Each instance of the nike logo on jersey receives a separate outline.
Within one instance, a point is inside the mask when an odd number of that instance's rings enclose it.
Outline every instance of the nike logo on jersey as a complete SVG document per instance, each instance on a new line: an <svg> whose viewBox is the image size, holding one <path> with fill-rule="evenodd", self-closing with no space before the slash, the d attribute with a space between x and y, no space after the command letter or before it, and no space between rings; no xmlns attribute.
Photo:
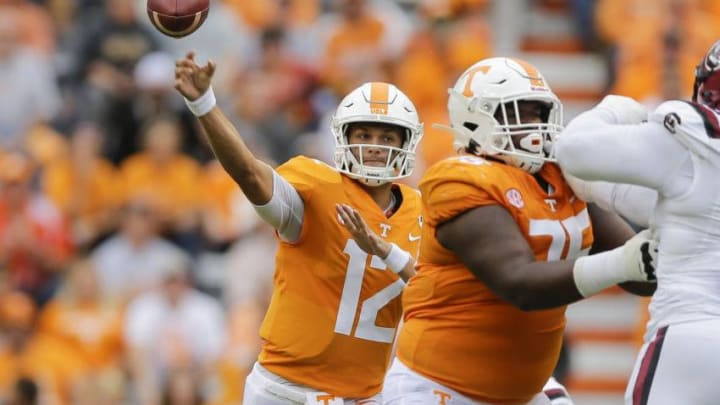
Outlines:
<svg viewBox="0 0 720 405"><path fill-rule="evenodd" d="M414 242L420 240L421 236L420 235L416 236L410 234L409 233L408 238L410 242Z"/></svg>

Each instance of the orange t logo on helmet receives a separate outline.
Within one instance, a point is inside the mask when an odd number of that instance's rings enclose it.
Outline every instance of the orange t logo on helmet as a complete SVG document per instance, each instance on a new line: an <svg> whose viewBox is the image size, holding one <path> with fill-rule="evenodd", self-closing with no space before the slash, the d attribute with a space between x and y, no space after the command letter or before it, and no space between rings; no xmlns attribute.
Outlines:
<svg viewBox="0 0 720 405"><path fill-rule="evenodd" d="M491 68L491 66L477 66L467 72L468 77L466 81L463 93L464 96L469 97L473 96L473 93L471 89L471 85L474 77L477 72L481 72L486 75Z"/></svg>
<svg viewBox="0 0 720 405"><path fill-rule="evenodd" d="M512 60L519 64L525 71L529 79L532 86L541 88L546 89L547 87L544 80L537 69L533 65L523 60L514 58L510 60Z"/></svg>
<svg viewBox="0 0 720 405"><path fill-rule="evenodd" d="M379 82L371 82L370 101L370 109L371 113L376 114L387 115L388 111L389 87L387 83Z"/></svg>

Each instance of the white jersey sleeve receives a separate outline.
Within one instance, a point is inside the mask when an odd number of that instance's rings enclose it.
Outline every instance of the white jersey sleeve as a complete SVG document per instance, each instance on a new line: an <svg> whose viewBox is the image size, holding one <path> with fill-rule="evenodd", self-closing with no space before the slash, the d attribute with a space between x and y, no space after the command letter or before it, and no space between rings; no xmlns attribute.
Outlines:
<svg viewBox="0 0 720 405"><path fill-rule="evenodd" d="M577 116L565 129L556 144L555 151L558 162L565 173L587 181L602 181L635 185L653 189L663 194L678 194L688 187L685 182L679 183L675 181L679 176L672 176L690 158L686 148L672 136L664 126L652 120L636 125L615 125L605 110L596 108Z"/></svg>
<svg viewBox="0 0 720 405"><path fill-rule="evenodd" d="M260 217L276 229L281 239L287 242L294 242L298 240L302 228L304 213L304 202L295 188L285 179L273 169L273 193L270 201L263 205L253 205L256 211Z"/></svg>
<svg viewBox="0 0 720 405"><path fill-rule="evenodd" d="M643 228L648 228L651 222L653 210L657 202L658 194L656 190L645 187L627 184L612 183L603 181L587 181L565 174L565 178L577 197L589 203L594 203L604 210L616 213L634 224Z"/></svg>

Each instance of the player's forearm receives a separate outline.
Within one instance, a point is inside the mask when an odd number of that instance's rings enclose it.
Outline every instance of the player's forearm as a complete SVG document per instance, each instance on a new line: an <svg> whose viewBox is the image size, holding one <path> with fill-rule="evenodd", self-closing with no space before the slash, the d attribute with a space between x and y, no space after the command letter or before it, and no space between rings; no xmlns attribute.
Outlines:
<svg viewBox="0 0 720 405"><path fill-rule="evenodd" d="M528 263L519 269L515 269L515 282L506 283L501 291L495 291L503 298L521 310L526 311L543 310L567 305L583 298L574 281L572 275L573 262L564 262L534 262Z"/></svg>
<svg viewBox="0 0 720 405"><path fill-rule="evenodd" d="M514 305L523 310L542 310L570 304L596 294L605 289L614 285L628 281L640 281L645 275L630 269L626 253L622 246L612 250L589 256L584 256L574 260L543 262L533 262L518 266L520 270L515 273L514 282L509 282L501 295Z"/></svg>
<svg viewBox="0 0 720 405"><path fill-rule="evenodd" d="M407 282L415 273L415 261L411 254L395 244L380 240L378 241L381 245L381 252L378 254L392 272L398 274L403 281Z"/></svg>
<svg viewBox="0 0 720 405"><path fill-rule="evenodd" d="M402 280L406 283L408 282L411 277L415 275L415 261L412 257L407 263L403 269L398 274Z"/></svg>
<svg viewBox="0 0 720 405"><path fill-rule="evenodd" d="M273 172L271 167L254 156L242 139L238 132L219 107L216 106L208 113L198 118L205 132L213 152L229 175L234 179L251 202L256 205L266 204L272 196L273 190Z"/></svg>

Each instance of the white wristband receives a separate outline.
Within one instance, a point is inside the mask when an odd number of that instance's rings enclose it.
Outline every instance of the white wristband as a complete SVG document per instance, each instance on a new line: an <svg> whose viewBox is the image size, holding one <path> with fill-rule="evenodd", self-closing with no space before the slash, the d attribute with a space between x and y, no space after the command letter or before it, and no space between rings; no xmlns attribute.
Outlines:
<svg viewBox="0 0 720 405"><path fill-rule="evenodd" d="M190 111L197 117L200 117L207 114L215 107L216 103L216 99L212 87L209 87L207 91L201 96L197 99L192 101L185 98L185 102Z"/></svg>
<svg viewBox="0 0 720 405"><path fill-rule="evenodd" d="M627 281L628 277L625 266L622 246L615 249L594 255L581 257L576 260L573 269L573 276L577 289L583 297L588 297L596 294L604 289L621 282Z"/></svg>
<svg viewBox="0 0 720 405"><path fill-rule="evenodd" d="M392 272L396 273L400 273L411 259L411 254L397 246L395 243L391 243L391 249L387 257L382 260Z"/></svg>

